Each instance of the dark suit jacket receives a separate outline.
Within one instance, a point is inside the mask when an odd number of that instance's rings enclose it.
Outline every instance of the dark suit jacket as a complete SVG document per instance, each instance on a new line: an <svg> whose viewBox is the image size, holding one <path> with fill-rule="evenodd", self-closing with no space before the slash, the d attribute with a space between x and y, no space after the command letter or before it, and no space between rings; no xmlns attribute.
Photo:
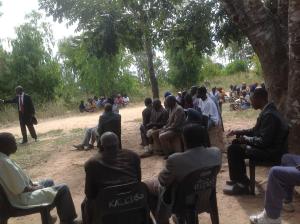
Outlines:
<svg viewBox="0 0 300 224"><path fill-rule="evenodd" d="M145 108L142 112L143 125L146 127L150 122L151 113L152 109L152 106L149 106Z"/></svg>
<svg viewBox="0 0 300 224"><path fill-rule="evenodd" d="M99 190L109 186L117 185L127 183L141 181L141 173L140 160L139 156L135 153L129 150L123 149L124 150L119 150L116 156L112 158L105 158L100 152L85 163L85 170L86 174L85 191L86 197L89 199L96 199Z"/></svg>
<svg viewBox="0 0 300 224"><path fill-rule="evenodd" d="M114 133L118 136L120 144L121 146L121 115L111 112L105 112L100 116L99 120L98 129L97 131L100 138L102 134L109 131ZM98 148L101 144L100 143L100 139L99 137L98 144Z"/></svg>
<svg viewBox="0 0 300 224"><path fill-rule="evenodd" d="M21 115L25 121L30 121L35 114L35 109L32 100L30 96L26 94L24 94L23 102L24 108L24 113L21 113L19 107L19 96L17 96L14 98L10 100L5 100L4 103L7 104L11 103L16 104L17 104L18 109L20 117Z"/></svg>
<svg viewBox="0 0 300 224"><path fill-rule="evenodd" d="M238 135L245 135L249 137L246 144L256 148L265 150L270 153L270 156L281 157L281 155L287 151L288 124L287 123L279 112L276 107L273 103L269 103L263 110L258 117L256 125L252 128L247 130L243 130L238 133Z"/></svg>
<svg viewBox="0 0 300 224"><path fill-rule="evenodd" d="M207 148L201 147L190 149L182 153L175 153L167 159L165 168L159 173L158 179L161 185L165 187L172 186L177 183L184 179L190 173L199 169L220 165L221 167L222 159L222 153L218 148L214 147Z"/></svg>

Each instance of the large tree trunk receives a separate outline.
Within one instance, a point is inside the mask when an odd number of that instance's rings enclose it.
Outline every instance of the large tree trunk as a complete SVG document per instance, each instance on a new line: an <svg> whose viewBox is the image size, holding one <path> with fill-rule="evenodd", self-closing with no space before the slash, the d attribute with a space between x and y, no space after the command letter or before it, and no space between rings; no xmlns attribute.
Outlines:
<svg viewBox="0 0 300 224"><path fill-rule="evenodd" d="M263 68L266 85L269 91L270 97L275 103L288 120L290 124L289 147L290 152L300 152L299 142L300 132L300 0L274 0L273 2L278 4L275 9L270 10L266 8L262 0L221 0L224 4L226 10L231 18L235 22L248 38L259 58Z"/></svg>
<svg viewBox="0 0 300 224"><path fill-rule="evenodd" d="M148 68L149 76L151 84L153 97L154 99L158 99L159 97L159 93L158 82L155 73L153 59L153 53L152 44L150 38L146 37L148 36L146 34L145 41L145 49L147 56L148 64Z"/></svg>
<svg viewBox="0 0 300 224"><path fill-rule="evenodd" d="M287 36L284 32L284 19L281 23L279 20L279 16L275 19L271 12L264 5L261 0L222 0L225 8L228 14L244 33L248 38L254 50L258 56L262 65L262 68L264 73L265 83L270 95L270 99L274 101L281 111L284 112L286 100L288 81L287 77L288 73L288 53ZM283 11L284 7L282 6L280 11L278 7L278 13Z"/></svg>
<svg viewBox="0 0 300 224"><path fill-rule="evenodd" d="M290 130L289 139L289 145L290 151L295 152L300 152L299 140L300 126L300 0L290 0L289 3L289 31L288 29L289 35L289 57L290 55L289 64L289 78L288 92L287 109L286 114L291 126Z"/></svg>

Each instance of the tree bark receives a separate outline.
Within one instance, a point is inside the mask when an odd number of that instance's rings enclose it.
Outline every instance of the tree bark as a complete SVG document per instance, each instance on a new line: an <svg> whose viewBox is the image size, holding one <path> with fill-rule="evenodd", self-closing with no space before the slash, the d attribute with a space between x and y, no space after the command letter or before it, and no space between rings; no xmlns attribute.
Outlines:
<svg viewBox="0 0 300 224"><path fill-rule="evenodd" d="M288 31L289 35L289 76L288 78L289 82L288 86L287 109L286 114L291 126L290 130L289 139L289 147L290 151L300 153L299 141L300 125L300 0L289 0L289 27Z"/></svg>
<svg viewBox="0 0 300 224"><path fill-rule="evenodd" d="M289 60L288 55L287 35L284 32L284 22L279 22L279 16L275 17L264 5L261 0L221 0L224 4L224 6L228 14L244 33L248 38L260 60L264 74L265 83L270 95L270 100L274 101L281 112L285 112L285 107L288 83ZM283 13L280 7L278 12Z"/></svg>
<svg viewBox="0 0 300 224"><path fill-rule="evenodd" d="M152 44L150 38L147 37L147 35L145 35L145 40L144 38L145 44L145 50L147 55L148 67L149 76L151 84L152 91L153 97L153 99L159 99L159 91L158 82L155 73L153 59L154 58L153 53Z"/></svg>

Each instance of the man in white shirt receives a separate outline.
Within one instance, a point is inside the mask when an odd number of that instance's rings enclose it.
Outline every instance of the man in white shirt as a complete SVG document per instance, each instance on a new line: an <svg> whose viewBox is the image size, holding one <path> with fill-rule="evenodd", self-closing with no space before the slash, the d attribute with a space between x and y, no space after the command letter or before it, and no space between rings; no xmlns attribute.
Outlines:
<svg viewBox="0 0 300 224"><path fill-rule="evenodd" d="M198 89L198 95L200 98L197 105L201 110L203 115L207 116L208 118L208 127L217 126L219 125L220 121L220 117L219 112L216 105L213 100L209 97L207 95L207 91L205 87L203 86Z"/></svg>
<svg viewBox="0 0 300 224"><path fill-rule="evenodd" d="M18 164L9 158L10 155L16 152L17 148L16 141L13 135L9 133L0 133L0 183L4 190L7 196L9 201L13 207L25 209L41 206L46 206L52 204L56 206L58 215L60 219L60 224L77 224L81 222L74 219L77 217L74 205L69 188L65 185L58 185L54 186L54 182L51 180L44 180L34 184L31 180ZM54 223L56 221L49 214L50 223Z"/></svg>

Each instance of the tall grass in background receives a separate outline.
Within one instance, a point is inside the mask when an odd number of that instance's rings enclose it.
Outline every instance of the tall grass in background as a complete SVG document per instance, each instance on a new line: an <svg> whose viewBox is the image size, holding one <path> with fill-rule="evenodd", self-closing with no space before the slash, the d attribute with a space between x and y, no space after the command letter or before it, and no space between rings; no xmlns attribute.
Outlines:
<svg viewBox="0 0 300 224"><path fill-rule="evenodd" d="M206 80L204 82L207 87L215 87L213 86L220 87L221 87L226 90L225 91L229 90L230 85L238 85L243 83L244 82L248 85L252 84L256 82L260 84L264 82L263 79L263 77L254 73L236 73L238 74L230 75L224 75L216 76Z"/></svg>

